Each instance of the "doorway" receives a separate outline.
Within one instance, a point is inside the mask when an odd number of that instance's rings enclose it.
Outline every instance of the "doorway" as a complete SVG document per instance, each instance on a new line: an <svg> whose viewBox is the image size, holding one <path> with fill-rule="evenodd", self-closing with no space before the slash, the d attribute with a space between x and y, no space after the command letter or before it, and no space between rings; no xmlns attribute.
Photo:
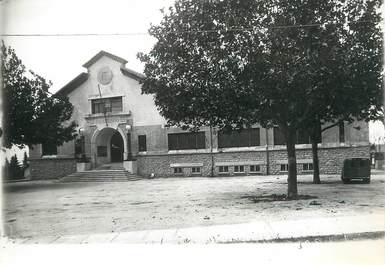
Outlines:
<svg viewBox="0 0 385 265"><path fill-rule="evenodd" d="M121 135L118 131L115 131L111 138L110 143L110 148L111 162L122 162L123 160L124 147L124 143L123 139Z"/></svg>

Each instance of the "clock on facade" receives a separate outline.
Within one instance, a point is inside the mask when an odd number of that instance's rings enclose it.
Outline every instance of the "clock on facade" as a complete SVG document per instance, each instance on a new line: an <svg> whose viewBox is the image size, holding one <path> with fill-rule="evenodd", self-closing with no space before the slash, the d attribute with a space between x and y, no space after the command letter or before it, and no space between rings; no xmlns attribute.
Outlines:
<svg viewBox="0 0 385 265"><path fill-rule="evenodd" d="M113 74L112 73L111 69L108 67L104 67L100 69L98 73L98 82L103 85L107 85L111 82Z"/></svg>

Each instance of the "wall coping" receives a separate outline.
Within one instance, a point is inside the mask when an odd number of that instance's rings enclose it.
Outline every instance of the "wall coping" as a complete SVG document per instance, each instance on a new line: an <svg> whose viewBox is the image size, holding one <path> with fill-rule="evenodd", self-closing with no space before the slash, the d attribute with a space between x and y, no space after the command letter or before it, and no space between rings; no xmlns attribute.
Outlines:
<svg viewBox="0 0 385 265"><path fill-rule="evenodd" d="M27 160L30 161L45 161L60 160L75 160L73 161L77 160L75 158L61 157L46 157L44 158L31 158Z"/></svg>
<svg viewBox="0 0 385 265"><path fill-rule="evenodd" d="M215 166L225 166L242 165L264 165L265 163L265 161L222 161L218 162L214 162Z"/></svg>
<svg viewBox="0 0 385 265"><path fill-rule="evenodd" d="M170 164L171 169L172 168L177 167L184 167L182 168L191 167L203 167L203 163L172 163L174 164Z"/></svg>
<svg viewBox="0 0 385 265"><path fill-rule="evenodd" d="M312 163L313 163L313 160L311 159L297 159L296 162L297 164ZM276 164L288 164L288 160L286 159L282 159L284 160L276 160Z"/></svg>
<svg viewBox="0 0 385 265"><path fill-rule="evenodd" d="M211 153L205 149L201 149L203 150L199 152L181 152L185 150L179 150L180 152L173 153L175 152L170 153L169 151L154 151L156 152L149 151L143 152L139 152L137 156L139 157L154 156L168 156L191 155L200 155L204 154L208 155L212 154L214 155L224 153L262 153L260 152L266 153L266 148L262 149L256 150L229 150L225 152L219 151L214 151ZM365 147L369 148L371 146L369 145L345 145L343 146L322 146L318 148L319 151L323 150L338 149L361 148ZM287 149L285 148L278 148L270 149L269 147L268 151L272 153L273 152L285 151ZM310 148L297 148L296 146L296 150L299 151L307 150L311 150L311 146Z"/></svg>

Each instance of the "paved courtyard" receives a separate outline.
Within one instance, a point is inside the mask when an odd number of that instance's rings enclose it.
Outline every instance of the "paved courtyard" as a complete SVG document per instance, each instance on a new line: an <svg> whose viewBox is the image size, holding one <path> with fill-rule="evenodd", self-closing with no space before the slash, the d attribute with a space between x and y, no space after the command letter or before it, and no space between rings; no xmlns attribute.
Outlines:
<svg viewBox="0 0 385 265"><path fill-rule="evenodd" d="M315 197L294 201L266 201L264 196L275 194L285 194L287 189L286 176L248 176L213 178L171 178L109 183L60 183L52 181L43 181L12 183L4 184L4 218L6 231L10 237L16 238L122 232L158 229L181 228L227 224L237 224L267 220L292 220L333 216L358 216L364 214L385 214L385 174L373 174L371 184L342 184L338 176L322 176L323 185L315 185L311 183L311 176L299 176L299 194L310 195Z"/></svg>

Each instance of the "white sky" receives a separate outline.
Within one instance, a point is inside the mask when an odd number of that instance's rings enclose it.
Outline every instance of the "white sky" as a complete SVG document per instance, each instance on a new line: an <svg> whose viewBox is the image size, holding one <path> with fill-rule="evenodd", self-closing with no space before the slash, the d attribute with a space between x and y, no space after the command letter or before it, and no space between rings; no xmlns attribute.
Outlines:
<svg viewBox="0 0 385 265"><path fill-rule="evenodd" d="M170 0L159 0L155 1L147 0L110 0L106 1L76 0L3 0L4 27L3 32L9 34L52 34L63 33L67 34L78 33L146 33L151 23L158 23L161 18L160 8L166 7L174 2ZM5 43L13 47L26 66L41 75L53 82L52 92L57 91L81 72L86 70L80 66L101 50L105 50L128 60L127 67L137 71L142 71L143 67L136 58L136 54L141 51L148 52L156 40L148 35L131 35L129 36L102 36L96 37L92 36L70 37L4 37Z"/></svg>
<svg viewBox="0 0 385 265"><path fill-rule="evenodd" d="M0 5L3 10L3 34L15 34L100 33L142 33L147 31L151 23L157 24L161 19L160 9L171 5L175 1L171 0L66 0L1 0ZM128 60L127 67L140 72L143 70L143 66L136 57L137 52L149 52L156 40L148 35L130 35L124 36L40 37L4 37L5 43L15 49L18 56L28 68L54 82L50 92L55 92L85 70L81 65L87 61L99 51L104 50ZM384 126L380 123L370 124L370 136L371 140L385 135Z"/></svg>

